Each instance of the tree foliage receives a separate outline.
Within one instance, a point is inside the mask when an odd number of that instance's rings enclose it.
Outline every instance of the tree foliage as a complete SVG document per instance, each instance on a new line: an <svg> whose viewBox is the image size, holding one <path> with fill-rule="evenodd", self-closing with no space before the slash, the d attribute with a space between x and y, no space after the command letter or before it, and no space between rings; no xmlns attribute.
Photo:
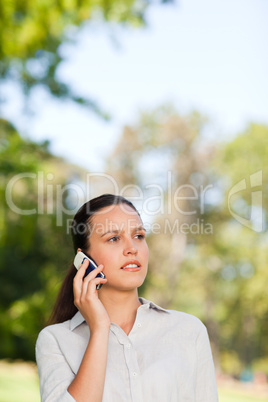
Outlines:
<svg viewBox="0 0 268 402"><path fill-rule="evenodd" d="M151 201L147 203L144 212L151 215L149 219L150 223L149 238L152 270L148 273L154 295L158 294L158 302L167 308L176 295L180 277L179 273L187 241L192 242L194 237L191 233L191 227L199 225L199 220L204 214L202 210L202 194L210 180L208 172L208 166L213 154L213 147L202 142L202 133L208 123L205 117L196 112L192 112L187 116L181 116L172 106L163 106L151 112L143 112L138 123L132 127L125 127L119 142L108 162L107 171L115 176L122 187L130 183L137 184L144 194ZM128 195L133 196L136 190L133 186L133 195L129 190ZM168 288L168 293L162 290Z"/></svg>
<svg viewBox="0 0 268 402"><path fill-rule="evenodd" d="M149 232L150 258L150 268L145 290L148 298L152 298L166 307L174 308L194 314L203 320L208 328L217 365L230 374L238 376L244 367L262 368L268 353L266 342L268 331L267 319L268 315L267 296L268 273L265 252L267 245L266 234L268 209L267 190L267 179L268 173L266 159L268 148L268 127L258 124L251 124L231 142L207 144L202 135L207 123L203 117L195 113L188 116L182 116L168 108L162 108L150 114L143 114L138 124L124 129L120 140L108 164L109 170L125 185L132 182L137 184L144 190L147 183L159 183L164 191L164 209L154 216L154 221L160 224L161 229L157 233ZM180 200L180 209L168 208L170 196L175 203L174 195L177 189L190 185L198 189L210 186L205 196L203 206L201 197L191 199L191 193L180 193L187 198ZM258 214L258 220L262 219L262 231L256 231L255 212L259 212L262 207L262 215ZM169 184L169 189L165 184L165 177L169 170L172 174L172 180ZM240 182L244 185L230 198L232 188ZM206 223L213 229L206 232ZM260 196L253 198L256 190ZM262 181L254 183L256 177ZM188 215L192 210L197 213ZM239 221L237 217L244 219Z"/></svg>
<svg viewBox="0 0 268 402"><path fill-rule="evenodd" d="M82 172L65 163L62 159L53 156L49 151L49 144L46 142L39 144L22 139L11 124L2 119L0 123L0 263L1 288L0 293L0 309L1 337L0 354L2 358L34 358L34 344L36 335L45 323L49 316L56 291L60 283L63 273L67 269L73 254L70 239L65 230L66 220L70 217L63 212L61 226L57 221L58 217L57 202L67 209L67 193L60 201L55 190L56 186L63 186L70 181L73 175L79 176Z"/></svg>
<svg viewBox="0 0 268 402"><path fill-rule="evenodd" d="M97 112L101 113L100 107L92 99L81 97L73 92L68 85L60 80L56 69L64 59L61 44L74 40L76 32L88 21L96 19L135 26L141 26L145 20L145 12L150 2L143 0L108 0L104 2L89 0L61 0L57 1L45 0L39 1L25 0L2 0L0 6L0 81L11 80L18 83L25 94L29 94L34 88L41 86L48 90L51 95L64 99L70 99L80 104L89 106Z"/></svg>

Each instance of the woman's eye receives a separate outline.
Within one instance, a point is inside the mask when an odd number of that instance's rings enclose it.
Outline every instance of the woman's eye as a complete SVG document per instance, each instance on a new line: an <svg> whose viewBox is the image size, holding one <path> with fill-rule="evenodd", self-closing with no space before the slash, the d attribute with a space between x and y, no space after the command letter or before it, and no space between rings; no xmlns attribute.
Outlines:
<svg viewBox="0 0 268 402"><path fill-rule="evenodd" d="M107 240L110 242L115 242L119 240L119 236L114 236L111 238Z"/></svg>
<svg viewBox="0 0 268 402"><path fill-rule="evenodd" d="M140 240L144 239L145 237L145 235L141 234L137 234L135 237Z"/></svg>

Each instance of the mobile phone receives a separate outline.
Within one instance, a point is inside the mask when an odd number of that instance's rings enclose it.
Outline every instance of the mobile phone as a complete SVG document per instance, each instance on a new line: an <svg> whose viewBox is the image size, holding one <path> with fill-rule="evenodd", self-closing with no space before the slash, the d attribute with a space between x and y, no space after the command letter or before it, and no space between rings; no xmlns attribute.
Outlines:
<svg viewBox="0 0 268 402"><path fill-rule="evenodd" d="M74 259L74 265L77 269L78 270L81 265L84 261L86 258L89 262L89 264L87 268L85 273L84 278L92 271L96 268L97 268L97 264L96 263L92 258L81 251L79 251L76 255ZM102 271L96 277L106 278ZM95 287L98 289L100 289L102 285L103 284L99 284Z"/></svg>

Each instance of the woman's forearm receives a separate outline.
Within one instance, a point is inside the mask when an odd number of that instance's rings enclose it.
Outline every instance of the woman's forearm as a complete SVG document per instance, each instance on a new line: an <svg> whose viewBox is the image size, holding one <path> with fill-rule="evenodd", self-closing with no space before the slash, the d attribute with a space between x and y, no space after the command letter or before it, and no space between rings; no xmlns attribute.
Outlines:
<svg viewBox="0 0 268 402"><path fill-rule="evenodd" d="M109 327L101 329L91 334L89 342L79 369L75 378L68 388L68 392L72 395L77 402L101 402L103 393L105 379L107 360L108 347L109 331Z"/></svg>

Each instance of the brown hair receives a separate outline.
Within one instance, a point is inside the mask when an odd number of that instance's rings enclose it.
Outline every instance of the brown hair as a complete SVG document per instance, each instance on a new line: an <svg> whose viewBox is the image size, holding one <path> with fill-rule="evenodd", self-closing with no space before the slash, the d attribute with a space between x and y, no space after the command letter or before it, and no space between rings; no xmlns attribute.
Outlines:
<svg viewBox="0 0 268 402"><path fill-rule="evenodd" d="M138 211L130 201L121 196L110 194L104 194L87 202L81 207L73 218L71 230L74 249L75 254L78 248L86 251L90 246L90 233L92 229L92 218L97 212L106 207L121 204L126 204L129 206L139 215ZM72 264L68 270L59 292L58 296L48 323L49 324L61 323L72 318L78 310L73 301L74 300L73 289L73 280L77 272L77 268Z"/></svg>

